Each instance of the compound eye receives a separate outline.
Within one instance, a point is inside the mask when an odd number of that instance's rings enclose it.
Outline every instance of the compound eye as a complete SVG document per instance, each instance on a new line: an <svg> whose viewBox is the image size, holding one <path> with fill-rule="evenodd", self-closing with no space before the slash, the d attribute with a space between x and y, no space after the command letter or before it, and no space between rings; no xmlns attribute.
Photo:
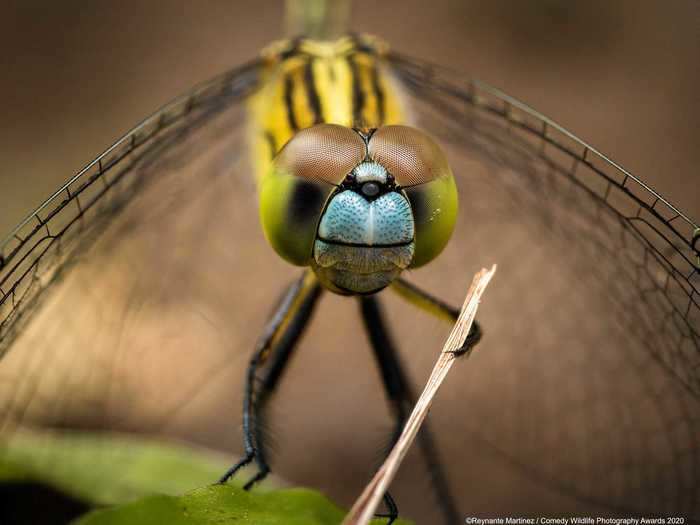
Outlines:
<svg viewBox="0 0 700 525"><path fill-rule="evenodd" d="M337 125L321 124L301 131L289 140L273 160L269 172L262 177L259 190L260 202L259 208L262 226L267 239L278 254L286 260L297 265L307 265L312 255L313 245L321 215L326 202L335 189L367 155L365 141L352 129Z"/></svg>
<svg viewBox="0 0 700 525"><path fill-rule="evenodd" d="M366 157L366 147L362 138L350 128L332 124L321 124L300 131L290 139L274 159L273 164L276 172L283 172L299 178L339 185L350 171Z"/></svg>
<svg viewBox="0 0 700 525"><path fill-rule="evenodd" d="M442 177L451 176L451 172L445 155L439 146L425 133L412 127L399 125L391 125L378 128L369 140L368 149L370 158L384 166L396 179L396 184L406 188L423 184Z"/></svg>
<svg viewBox="0 0 700 525"><path fill-rule="evenodd" d="M411 204L415 225L415 251L411 267L416 268L426 264L437 256L447 245L456 223L458 207L458 196L455 181L445 155L442 150L432 138L422 131L408 126L391 125L378 128L369 140L368 147L369 157L385 167L405 193Z"/></svg>

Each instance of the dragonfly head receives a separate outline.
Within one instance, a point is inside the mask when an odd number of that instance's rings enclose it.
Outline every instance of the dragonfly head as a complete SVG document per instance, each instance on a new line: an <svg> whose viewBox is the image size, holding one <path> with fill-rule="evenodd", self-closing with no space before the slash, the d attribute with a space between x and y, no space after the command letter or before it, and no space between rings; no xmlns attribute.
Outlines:
<svg viewBox="0 0 700 525"><path fill-rule="evenodd" d="M279 255L293 264L312 267L323 284L332 291L343 294L367 294L377 292L388 285L406 269L424 265L438 255L448 242L455 225L457 209L457 192L453 177L444 154L437 144L423 132L407 126L384 126L375 130L363 131L332 124L322 124L298 132L275 157L270 171L261 182L260 195L261 222L267 238Z"/></svg>

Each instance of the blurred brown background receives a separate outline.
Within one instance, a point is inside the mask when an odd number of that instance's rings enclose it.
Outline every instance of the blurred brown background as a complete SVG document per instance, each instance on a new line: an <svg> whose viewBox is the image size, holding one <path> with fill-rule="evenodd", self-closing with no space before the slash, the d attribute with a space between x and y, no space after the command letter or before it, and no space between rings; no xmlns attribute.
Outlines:
<svg viewBox="0 0 700 525"><path fill-rule="evenodd" d="M503 1L481 2L455 0L383 2L355 1L352 28L378 34L405 53L456 67L507 91L564 125L643 179L696 220L700 213L697 167L700 163L697 129L700 113L696 95L700 79L700 2L693 0L664 2L547 0L524 2ZM0 50L2 121L0 128L0 197L0 230L3 234L63 181L156 107L195 83L248 58L282 31L283 1L198 1L165 0L156 2L44 2L38 1L4 2L0 19Z"/></svg>
<svg viewBox="0 0 700 525"><path fill-rule="evenodd" d="M487 203L465 210L466 215L492 220L464 230L464 245L480 247L467 266L498 260L502 271L481 311L493 335L487 352L477 353L469 363L470 376L455 377L431 417L438 423L453 422L454 432L441 436L455 461L451 475L460 477L460 497L476 512L488 513L508 497L518 509L534 509L549 492L536 476L482 452L490 449L459 432L481 426L515 457L552 459L551 470L566 478L566 457L581 459L581 449L596 458L625 460L627 450L643 475L666 460L641 438L644 429L652 438L666 438L663 415L692 429L695 420L672 411L684 407L669 387L664 404L651 405L652 389L643 381L651 360L644 352L627 354L634 332L614 323L612 312L630 311L630 303L602 308L598 292L588 285L602 266L598 257L580 257L582 267L569 264L585 247L584 240L548 242L544 225L568 216L567 203L557 199L534 229ZM402 52L461 69L514 95L564 125L645 180L694 218L700 217L698 190L697 103L700 3L584 2L420 2L354 2L353 28L381 35ZM77 363L105 365L98 372L136 368L113 348L132 350L150 378L135 384L157 394L138 397L141 413L163 411L162 392L179 392L188 378L205 394L167 423L175 435L210 432L205 443L238 449L239 372L248 354L229 355L230 345L250 349L258 325L289 269L271 256L247 207L232 207L225 191L230 181L221 177L200 200L186 199L193 215L146 207L152 227L98 253L106 255L72 275L36 324L39 337L30 330L24 348L54 358L54 347L70 350L62 365L73 371ZM156 107L199 81L252 57L262 46L281 35L283 2L164 2L21 3L6 6L0 21L4 114L0 140L4 170L0 174L0 231L6 231L69 176ZM368 351L339 356L358 329L356 319L347 323L337 297L329 297L290 374L296 377L276 402L273 420L283 431L274 433L283 454L279 473L323 489L347 505L367 476L368 456L385 435L379 429L378 377L354 371L370 370ZM155 234L201 241L200 231L216 213L230 220L212 233L206 266L192 267L185 258L164 268L155 262L164 254ZM584 481L595 485L583 491L628 501L653 493L671 497L675 487L653 469L641 490L620 482L629 493L607 494L609 463L595 462ZM598 406L577 396L598 394L605 425L617 424L621 410L634 433L579 430L577 422L593 420ZM529 352L499 343L498 337L535 337L535 323L550 304L561 305L547 316L557 336L540 331ZM95 338L123 333L116 321L134 297L148 299L123 332L134 340L117 347ZM524 310L512 298L526 296L534 270L550 263L548 296L529 299ZM191 375L209 354L227 361L225 380L203 382ZM504 182L489 189L511 206L523 205L525 213L538 208L517 183L509 196ZM410 474L397 496L410 509L421 505L422 488ZM397 311L406 342L419 340L433 325L406 322L406 312ZM466 279L463 245L441 260L442 268ZM440 272L423 281L448 298L466 288L440 278ZM365 439L349 439L347 429L324 426L333 416L347 427L361 422ZM220 276L251 274L260 275L253 294L247 282L220 283ZM410 352L412 369L428 370L432 356ZM213 308L215 331L195 311L200 303ZM581 448L550 455L550 444L573 443ZM482 172L476 187L488 191L489 174L508 175L508 171ZM587 333L578 326L590 311L599 312ZM560 508L590 510L585 498ZM305 454L315 443L320 459L310 463ZM618 287L634 292L628 282L612 273ZM250 304L236 310L237 297L245 295ZM575 329L581 353L567 338ZM693 433L682 436L695 454ZM192 174L207 173L206 158ZM107 362L89 361L89 349ZM529 455L528 435L534 436L534 455ZM549 431L538 422L561 422ZM459 418L447 408L464 405ZM497 235L506 229L518 243ZM138 280L124 271L138 266ZM340 362L347 377L336 379ZM46 369L62 369L56 358ZM185 286L170 287L171 276ZM77 388L87 388L77 372ZM632 309L632 321L645 318ZM521 419L537 428L520 428ZM127 396L117 400L132 409ZM479 167L467 157L462 164ZM336 477L337 464L346 470Z"/></svg>

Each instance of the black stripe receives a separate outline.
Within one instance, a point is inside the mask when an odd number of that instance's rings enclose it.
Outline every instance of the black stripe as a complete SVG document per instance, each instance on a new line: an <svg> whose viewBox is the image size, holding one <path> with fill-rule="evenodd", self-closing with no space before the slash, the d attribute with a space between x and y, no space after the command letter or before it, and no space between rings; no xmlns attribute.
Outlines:
<svg viewBox="0 0 700 525"><path fill-rule="evenodd" d="M269 146L271 151L271 157L275 156L277 152L277 147L274 135L270 132L265 130L264 135L265 139Z"/></svg>
<svg viewBox="0 0 700 525"><path fill-rule="evenodd" d="M288 123L293 132L298 131L299 127L294 112L292 100L293 80L290 72L285 76L284 91L284 99L287 111Z"/></svg>
<svg viewBox="0 0 700 525"><path fill-rule="evenodd" d="M303 78L309 106L314 114L314 124L318 124L324 122L322 114L321 103L316 87L312 65L312 60L308 60L305 65Z"/></svg>
<svg viewBox="0 0 700 525"><path fill-rule="evenodd" d="M368 248L383 248L404 247L409 245L414 242L414 238L408 241L395 243L370 245L358 243L353 243L335 240L327 239L319 236L317 239L327 244L351 247Z"/></svg>
<svg viewBox="0 0 700 525"><path fill-rule="evenodd" d="M289 58L299 55L300 53L299 47L303 38L299 37L296 37L289 42L289 47L285 50L280 53L280 60L283 61Z"/></svg>
<svg viewBox="0 0 700 525"><path fill-rule="evenodd" d="M372 55L376 55L376 50L365 42L355 33L351 33L347 36L349 36L350 40L357 51L361 52L365 52Z"/></svg>
<svg viewBox="0 0 700 525"><path fill-rule="evenodd" d="M366 101L365 95L361 88L359 76L359 70L353 56L349 54L347 61L351 71L352 77L353 107L353 124L357 127L363 127L364 123L362 118L362 114Z"/></svg>
<svg viewBox="0 0 700 525"><path fill-rule="evenodd" d="M372 86L377 103L377 109L379 121L376 126L380 126L384 123L385 117L385 95L379 81L379 74L376 61L374 59L371 74L371 78Z"/></svg>
<svg viewBox="0 0 700 525"><path fill-rule="evenodd" d="M389 284L385 285L373 290L365 292L360 292L353 290L348 289L341 286L336 283L332 283L336 288L348 295L364 297L373 295L385 289Z"/></svg>

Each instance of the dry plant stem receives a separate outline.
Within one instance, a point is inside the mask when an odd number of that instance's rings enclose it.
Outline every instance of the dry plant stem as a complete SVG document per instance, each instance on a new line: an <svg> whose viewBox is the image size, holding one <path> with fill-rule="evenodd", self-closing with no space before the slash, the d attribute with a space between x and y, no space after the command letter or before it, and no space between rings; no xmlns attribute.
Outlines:
<svg viewBox="0 0 700 525"><path fill-rule="evenodd" d="M341 525L365 525L370 521L416 436L428 412L434 397L456 358L455 352L461 348L465 341L475 317L481 296L496 270L496 264L489 270L483 269L475 275L468 292L458 319L443 347L433 371L400 436L392 450L371 481L366 487L345 518Z"/></svg>

